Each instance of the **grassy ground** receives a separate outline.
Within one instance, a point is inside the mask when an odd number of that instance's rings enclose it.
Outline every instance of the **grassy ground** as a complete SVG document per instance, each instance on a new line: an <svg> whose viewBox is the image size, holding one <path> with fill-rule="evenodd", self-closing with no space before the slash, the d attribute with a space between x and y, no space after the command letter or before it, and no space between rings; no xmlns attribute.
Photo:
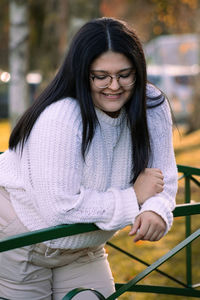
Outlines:
<svg viewBox="0 0 200 300"><path fill-rule="evenodd" d="M129 228L120 231L112 240L112 242L134 255L139 257L149 263L151 263L155 261L184 239L184 218L180 217L175 219L173 227L171 230L161 241L153 243L147 242L139 242L135 244L132 242L132 238L128 237ZM181 127L178 133L177 128L174 132L174 145L177 164L188 165L200 168L200 130L186 136L184 135L184 131ZM128 258L124 255L119 253L110 247L107 247L107 251L109 255L109 259L115 280L115 282L127 282L140 272L146 268L139 263ZM185 268L185 251L181 251L167 263L160 267L160 269L184 282L186 273ZM135 294L131 293L127 293L118 298L121 300L130 300L134 299L139 300L153 300L157 299L164 300L168 299L173 300L185 300L190 298L182 296L171 296L139 293ZM192 248L193 256L193 283L200 282L200 261L199 257L200 239L197 239L193 244ZM172 286L178 286L161 275L154 272L139 283L144 284ZM0 121L0 151L6 150L8 146L8 139L10 132L10 127L7 121ZM192 183L192 200L200 202L200 193L199 189ZM179 185L179 192L177 196L177 203L183 203L183 188L184 182L182 181ZM192 229L193 231L199 227L199 216L192 216Z"/></svg>

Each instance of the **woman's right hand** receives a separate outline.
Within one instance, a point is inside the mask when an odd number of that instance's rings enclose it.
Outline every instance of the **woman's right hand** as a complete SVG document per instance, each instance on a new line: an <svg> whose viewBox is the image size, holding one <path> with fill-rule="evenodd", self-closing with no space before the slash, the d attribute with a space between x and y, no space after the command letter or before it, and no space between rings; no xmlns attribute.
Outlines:
<svg viewBox="0 0 200 300"><path fill-rule="evenodd" d="M139 205L141 205L149 198L163 191L164 187L164 177L160 169L152 168L147 168L142 172L140 173L135 182L133 186L136 194Z"/></svg>

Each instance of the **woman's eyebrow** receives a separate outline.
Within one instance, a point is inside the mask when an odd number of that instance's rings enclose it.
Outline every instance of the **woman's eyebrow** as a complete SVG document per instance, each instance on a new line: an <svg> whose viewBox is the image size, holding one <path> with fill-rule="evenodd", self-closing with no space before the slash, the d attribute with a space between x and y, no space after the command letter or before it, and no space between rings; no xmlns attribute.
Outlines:
<svg viewBox="0 0 200 300"><path fill-rule="evenodd" d="M126 67L128 68L120 69L117 73L130 70L135 68L132 67ZM110 73L108 71L104 70L91 70L91 72L97 72Z"/></svg>

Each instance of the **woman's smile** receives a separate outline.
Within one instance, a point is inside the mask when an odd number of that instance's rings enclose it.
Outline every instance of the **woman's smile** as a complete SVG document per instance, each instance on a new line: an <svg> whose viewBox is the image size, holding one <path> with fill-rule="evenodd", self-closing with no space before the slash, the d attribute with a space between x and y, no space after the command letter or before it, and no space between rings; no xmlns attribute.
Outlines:
<svg viewBox="0 0 200 300"><path fill-rule="evenodd" d="M109 93L102 93L106 98L111 99L118 99L122 94L122 92L113 94Z"/></svg>

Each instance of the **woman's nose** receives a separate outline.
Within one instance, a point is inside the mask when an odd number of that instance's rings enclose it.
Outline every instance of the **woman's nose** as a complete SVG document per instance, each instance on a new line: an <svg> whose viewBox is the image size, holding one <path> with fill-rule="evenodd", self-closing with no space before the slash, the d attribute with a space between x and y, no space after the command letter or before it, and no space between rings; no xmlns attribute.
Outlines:
<svg viewBox="0 0 200 300"><path fill-rule="evenodd" d="M117 77L112 77L112 80L110 85L111 86L107 87L113 90L118 90L120 86L119 82L118 81Z"/></svg>

